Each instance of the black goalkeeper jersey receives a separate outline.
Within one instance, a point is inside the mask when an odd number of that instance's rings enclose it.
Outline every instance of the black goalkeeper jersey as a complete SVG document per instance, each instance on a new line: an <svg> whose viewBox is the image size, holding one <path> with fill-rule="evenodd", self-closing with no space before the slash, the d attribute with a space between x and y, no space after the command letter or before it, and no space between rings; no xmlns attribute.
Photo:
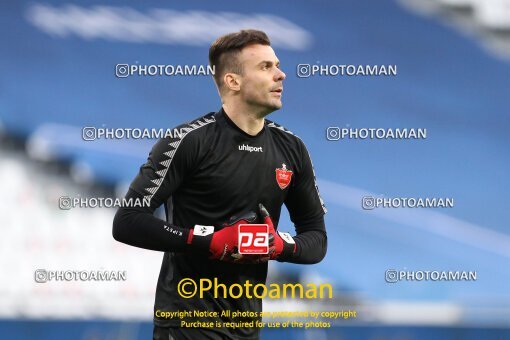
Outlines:
<svg viewBox="0 0 510 340"><path fill-rule="evenodd" d="M232 216L249 211L257 211L259 202L265 205L277 228L282 205L286 206L296 231L296 253L289 258L278 260L297 263L316 263L325 255L326 235L323 216L326 210L318 190L310 157L304 144L298 137L278 124L265 119L264 128L254 137L239 129L222 109L215 113L210 113L172 130L172 135L158 141L153 147L148 159L130 186L127 198L141 198L150 203L150 207L119 209L114 222L114 237L123 242L145 248L165 251L157 286L154 311L164 312L171 311L262 311L262 303L260 299L213 297L213 291L206 292L203 297L183 298L177 293L177 285L182 278L192 278L197 282L205 277L228 286L235 283L243 285L247 280L254 285L266 282L267 264L234 264L209 259L203 254L192 251L186 244L187 231L197 225L220 226ZM259 329L237 328L222 328L213 330L237 339L257 339ZM179 318L167 319L154 316L154 324L165 327L181 325ZM163 204L165 208L167 221L163 221L153 216L154 210ZM242 319L218 318L219 322L245 321L254 319ZM285 225L282 231L292 232L290 225Z"/></svg>

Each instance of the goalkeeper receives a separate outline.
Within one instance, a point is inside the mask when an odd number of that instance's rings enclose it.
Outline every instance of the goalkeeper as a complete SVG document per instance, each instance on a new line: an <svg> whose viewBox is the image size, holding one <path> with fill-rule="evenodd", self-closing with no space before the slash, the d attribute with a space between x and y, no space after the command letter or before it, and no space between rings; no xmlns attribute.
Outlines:
<svg viewBox="0 0 510 340"><path fill-rule="evenodd" d="M230 322L257 320L257 318L238 320L220 316L221 311L262 311L262 300L254 298L213 298L213 292L205 292L203 298L182 298L177 291L177 285L182 278L217 280L227 286L238 283L242 285L248 280L252 285L265 284L269 260L302 264L312 264L321 261L326 254L327 240L324 218L326 210L318 190L310 157L303 142L287 129L264 118L282 106L283 81L286 77L265 33L257 30L241 30L218 38L210 47L209 60L215 71L214 79L222 101L221 110L207 114L175 128L173 135L157 142L152 149L147 160L130 186L126 198L146 200L151 206L119 209L113 221L113 235L116 240L134 246L164 252L155 298L154 339L259 339L259 328L180 328L180 319L160 317L171 311L218 311L218 318L202 319L208 322ZM238 238L237 226L244 223L264 223L269 225L270 253L265 255L242 255L237 252ZM277 232L281 208L285 204L295 228L295 236ZM165 207L166 221L152 215L161 204Z"/></svg>

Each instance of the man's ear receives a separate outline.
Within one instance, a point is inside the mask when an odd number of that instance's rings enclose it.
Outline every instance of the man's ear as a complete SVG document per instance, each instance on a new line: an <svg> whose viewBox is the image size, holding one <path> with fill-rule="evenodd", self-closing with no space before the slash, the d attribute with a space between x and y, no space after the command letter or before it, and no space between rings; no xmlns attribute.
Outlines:
<svg viewBox="0 0 510 340"><path fill-rule="evenodd" d="M238 91L240 90L241 82L241 78L238 74L234 73L226 73L224 76L223 80L224 80L225 87L233 91Z"/></svg>

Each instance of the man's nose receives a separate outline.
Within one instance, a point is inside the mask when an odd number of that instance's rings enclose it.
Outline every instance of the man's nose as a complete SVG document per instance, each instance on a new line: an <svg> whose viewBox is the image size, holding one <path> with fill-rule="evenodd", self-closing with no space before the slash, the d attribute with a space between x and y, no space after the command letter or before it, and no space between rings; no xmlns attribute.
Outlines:
<svg viewBox="0 0 510 340"><path fill-rule="evenodd" d="M283 81L286 77L286 75L282 70L278 69L277 68L276 76L275 74L276 81Z"/></svg>

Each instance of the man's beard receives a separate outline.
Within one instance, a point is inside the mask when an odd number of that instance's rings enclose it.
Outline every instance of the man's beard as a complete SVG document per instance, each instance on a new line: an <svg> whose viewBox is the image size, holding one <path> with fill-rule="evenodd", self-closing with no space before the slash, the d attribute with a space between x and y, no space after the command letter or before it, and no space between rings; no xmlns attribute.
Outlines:
<svg viewBox="0 0 510 340"><path fill-rule="evenodd" d="M246 103L251 106L255 106L260 108L263 113L263 117L275 111L280 109L282 107L282 103L280 99L279 103L275 101L268 98L261 99L259 98L255 98L251 99L247 99Z"/></svg>

